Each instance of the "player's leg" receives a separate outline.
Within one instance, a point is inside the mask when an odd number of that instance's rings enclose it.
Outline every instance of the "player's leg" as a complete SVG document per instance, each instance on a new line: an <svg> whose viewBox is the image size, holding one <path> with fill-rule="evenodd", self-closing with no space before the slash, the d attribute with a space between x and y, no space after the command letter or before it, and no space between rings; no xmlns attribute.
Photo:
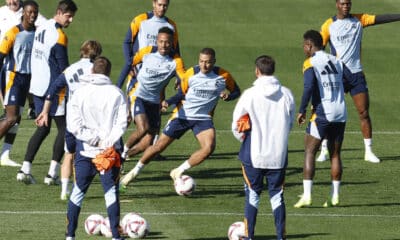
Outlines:
<svg viewBox="0 0 400 240"><path fill-rule="evenodd" d="M362 135L363 135L365 148L365 154L364 158L366 162L367 161L374 163L379 163L380 161L372 151L372 127L371 120L369 114L369 96L368 92L360 92L360 93L353 95L352 96L353 101L359 115Z"/></svg>
<svg viewBox="0 0 400 240"><path fill-rule="evenodd" d="M193 131L200 145L200 149L191 154L188 160L184 161L180 166L170 171L170 175L173 180L180 177L184 172L189 169L202 163L207 157L211 155L215 148L216 141L215 136L215 130L212 121L196 121Z"/></svg>
<svg viewBox="0 0 400 240"><path fill-rule="evenodd" d="M134 168L127 174L121 179L121 185L122 187L126 187L140 172L150 161L153 157L165 150L175 139L163 133L154 145L149 146L144 152L142 156L138 161L138 162Z"/></svg>
<svg viewBox="0 0 400 240"><path fill-rule="evenodd" d="M35 119L37 115L36 116L34 103L33 99L33 95L29 93L27 96L28 104L27 119Z"/></svg>
<svg viewBox="0 0 400 240"><path fill-rule="evenodd" d="M329 159L328 143L327 139L323 139L321 145L320 149L320 153L316 160L318 162L323 162Z"/></svg>
<svg viewBox="0 0 400 240"><path fill-rule="evenodd" d="M284 191L283 191L285 176L285 169L268 169L266 172L267 183L271 206L273 213L275 224L277 239L286 239L285 233L286 219L286 210L284 198Z"/></svg>
<svg viewBox="0 0 400 240"><path fill-rule="evenodd" d="M60 184L59 173L60 167L60 163L64 154L64 149L65 133L66 127L65 116L55 116L51 118L55 121L57 128L57 133L56 137L54 141L53 148L52 160L51 160L47 176L44 179L44 183L48 185L58 185Z"/></svg>
<svg viewBox="0 0 400 240"><path fill-rule="evenodd" d="M331 128L328 134L329 142L329 150L331 153L331 176L332 186L331 193L327 202L322 206L326 207L331 206L335 206L339 205L339 190L343 171L341 157L341 148L344 137L345 123L334 123Z"/></svg>
<svg viewBox="0 0 400 240"><path fill-rule="evenodd" d="M119 232L120 212L119 192L118 185L118 180L120 171L119 167L114 167L107 171L103 174L100 174L100 178L104 193L104 197L108 215L113 238L119 238L120 236Z"/></svg>
<svg viewBox="0 0 400 240"><path fill-rule="evenodd" d="M254 239L254 231L258 212L260 197L264 185L263 182L263 170L254 168L248 165L242 165L242 171L245 183L244 187L245 195L245 208L244 206L245 224L246 231L248 234L245 239Z"/></svg>
<svg viewBox="0 0 400 240"><path fill-rule="evenodd" d="M311 195L312 191L313 180L315 173L315 157L321 143L321 139L326 135L326 130L330 123L326 121L327 120L320 117L312 117L312 121L308 125L306 130L306 134L304 139L305 145L305 154L303 170L303 193L300 199L293 207L299 208L311 205L312 201Z"/></svg>
<svg viewBox="0 0 400 240"><path fill-rule="evenodd" d="M0 138L5 137L3 148L1 155L0 161L0 165L3 166L19 167L22 165L12 161L9 157L9 153L11 149L14 142L20 121L21 118L19 113L21 108L17 105L6 105L6 113L5 118L0 120Z"/></svg>
<svg viewBox="0 0 400 240"><path fill-rule="evenodd" d="M135 124L136 124L136 129L129 137L126 142L124 146L124 150L121 156L124 158L129 149L141 141L141 140L146 134L150 134L153 138L157 133L157 131L160 127L161 120L160 111L160 104L156 104L149 102L143 100L137 97L134 101L134 105L130 112L133 112ZM149 141L149 146L151 143Z"/></svg>
<svg viewBox="0 0 400 240"><path fill-rule="evenodd" d="M131 147L138 143L141 139L143 137L147 134L150 127L148 119L146 115L147 114L142 113L142 114L135 115L134 119L136 127L135 131L132 132L129 136L125 143L124 150L127 153Z"/></svg>
<svg viewBox="0 0 400 240"><path fill-rule="evenodd" d="M12 84L7 88L4 101L6 112L5 118L1 120L1 129L0 138L4 137L4 142L1 153L0 157L1 165L6 166L22 166L15 162L10 159L9 155L14 143L21 119L21 115L24 109L25 101L29 86L27 86L26 82L29 82L29 75L25 74L18 74L9 72L7 77L7 81Z"/></svg>
<svg viewBox="0 0 400 240"><path fill-rule="evenodd" d="M75 164L76 182L74 186L68 203L67 214L67 226L66 237L75 237L75 232L77 228L78 224L78 220L81 209L82 203L86 193L93 179L97 173L96 169L92 163L90 158L87 158L79 154L80 151L77 151L76 159ZM78 149L82 150L82 144L80 141Z"/></svg>
<svg viewBox="0 0 400 240"><path fill-rule="evenodd" d="M154 135L148 133L140 139L141 140L127 151L127 155L128 157L132 157L142 152L143 152L153 143Z"/></svg>
<svg viewBox="0 0 400 240"><path fill-rule="evenodd" d="M42 143L48 135L50 133L52 121L48 121L48 126L37 127L34 133L30 139L28 143L23 163L21 168L17 175L17 180L22 181L26 183L31 184L36 182L31 174L31 169L32 163ZM44 101L43 97L34 96L34 100L37 112L41 112L43 107Z"/></svg>
<svg viewBox="0 0 400 240"><path fill-rule="evenodd" d="M65 135L65 152L63 161L61 165L61 192L60 199L63 200L67 200L69 196L70 192L69 187L70 177L72 176L73 172L73 163L74 157L76 150L76 139L73 134L66 130Z"/></svg>

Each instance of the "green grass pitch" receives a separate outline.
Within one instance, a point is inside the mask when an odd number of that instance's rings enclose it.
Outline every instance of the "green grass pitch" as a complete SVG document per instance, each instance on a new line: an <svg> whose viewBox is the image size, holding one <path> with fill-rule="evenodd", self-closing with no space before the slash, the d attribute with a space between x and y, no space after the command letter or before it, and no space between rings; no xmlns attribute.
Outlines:
<svg viewBox="0 0 400 240"><path fill-rule="evenodd" d="M343 147L344 174L341 189L341 206L336 208L321 208L330 191L329 162L318 163L313 191L313 207L297 210L293 206L302 190L303 137L305 129L295 126L289 140L289 161L285 191L287 211L287 235L289 239L400 239L400 193L399 189L400 159L400 119L399 74L400 52L398 45L400 37L400 22L366 28L364 32L362 57L371 97L370 111L372 116L374 135L374 150L383 162L379 164L366 163L363 159L364 149L357 116L351 98L347 96L349 117ZM319 30L321 23L336 13L335 0L200 0L171 0L170 8L167 15L177 22L182 55L187 67L196 64L199 50L204 47L214 47L217 53L217 64L230 71L242 89L250 87L254 79L254 59L263 53L273 56L277 62L276 75L282 83L292 90L299 105L302 91L302 65L304 58L302 47L302 34L309 29ZM121 197L121 215L133 211L141 213L150 223L152 229L147 239L214 240L227 239L227 231L230 224L243 218L244 197L240 163L237 159L239 144L230 133L230 123L235 102L220 102L214 118L217 131L217 146L213 155L201 165L186 172L197 180L197 190L189 197L180 197L175 193L168 172L185 159L198 147L191 132L171 145L163 154L168 158L164 161L153 161ZM33 164L32 172L39 184L27 186L16 181L17 168L0 167L0 239L63 239L66 225L66 203L59 200L60 188L55 186L47 186L42 183L48 169L54 131L43 144ZM115 82L123 64L122 41L132 17L151 8L151 0L75 0L79 8L74 21L66 31L69 38L69 49L70 63L79 58L79 47L84 40L97 39L102 43L105 56L109 57L113 64L112 78ZM76 239L106 239L102 237L86 236L82 222L91 213L105 214L105 205L99 179L95 178L83 205ZM256 240L275 239L275 234L268 196L266 192L262 195L256 230ZM352 13L363 12L379 14L400 12L400 3L396 0L364 0L353 2ZM26 120L24 115L11 157L18 162L23 161L27 143L35 128L32 120ZM38 0L41 13L51 18L58 1ZM136 162L137 157L126 164L127 169L133 167Z"/></svg>

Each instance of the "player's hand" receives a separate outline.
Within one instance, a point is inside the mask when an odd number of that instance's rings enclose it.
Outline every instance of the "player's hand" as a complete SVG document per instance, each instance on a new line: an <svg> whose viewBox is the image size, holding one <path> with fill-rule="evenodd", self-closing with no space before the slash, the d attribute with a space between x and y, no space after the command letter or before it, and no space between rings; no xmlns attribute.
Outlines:
<svg viewBox="0 0 400 240"><path fill-rule="evenodd" d="M48 114L46 114L42 112L42 113L39 114L35 120L35 124L39 127L48 126Z"/></svg>
<svg viewBox="0 0 400 240"><path fill-rule="evenodd" d="M166 112L169 106L169 105L164 99L161 104L161 110L162 112Z"/></svg>
<svg viewBox="0 0 400 240"><path fill-rule="evenodd" d="M226 92L224 91L220 93L220 98L225 101L228 97L230 95Z"/></svg>
<svg viewBox="0 0 400 240"><path fill-rule="evenodd" d="M300 113L299 113L297 117L297 122L299 126L305 123L306 119L306 114Z"/></svg>

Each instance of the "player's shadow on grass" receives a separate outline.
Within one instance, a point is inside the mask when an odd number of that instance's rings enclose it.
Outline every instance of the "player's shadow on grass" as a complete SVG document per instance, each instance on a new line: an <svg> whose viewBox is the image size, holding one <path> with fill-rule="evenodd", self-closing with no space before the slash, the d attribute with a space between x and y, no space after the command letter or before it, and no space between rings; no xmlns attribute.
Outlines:
<svg viewBox="0 0 400 240"><path fill-rule="evenodd" d="M306 233L304 234L288 234L287 237L289 239L295 239L308 238L314 236L325 236L330 234L324 233ZM223 240L227 239L227 236L222 236L224 237L214 237L190 238L186 238L182 240ZM260 236L255 236L254 240L261 240L276 239L276 236L274 235L258 235Z"/></svg>
<svg viewBox="0 0 400 240"><path fill-rule="evenodd" d="M351 182L347 182L343 181L345 182L341 182L341 185L367 185L380 183L377 181L369 181ZM315 181L314 180L313 185L324 186L328 186L332 185L332 182L328 181L324 181L318 182L320 181ZM286 184L285 182L285 187L291 187L299 185L303 185L303 183L301 182L287 182Z"/></svg>
<svg viewBox="0 0 400 240"><path fill-rule="evenodd" d="M384 157L379 157L381 161L398 161L400 160L400 156L388 156Z"/></svg>
<svg viewBox="0 0 400 240"><path fill-rule="evenodd" d="M236 152L218 153L214 153L207 158L210 159L220 159L218 160L226 159L237 158L238 154L237 150ZM194 150L190 150L185 154L179 155L175 154L171 155L165 154L160 154L167 159L164 159L166 160L184 160L188 158ZM153 160L156 161L161 161L159 160ZM163 161L165 161L164 160L160 160Z"/></svg>

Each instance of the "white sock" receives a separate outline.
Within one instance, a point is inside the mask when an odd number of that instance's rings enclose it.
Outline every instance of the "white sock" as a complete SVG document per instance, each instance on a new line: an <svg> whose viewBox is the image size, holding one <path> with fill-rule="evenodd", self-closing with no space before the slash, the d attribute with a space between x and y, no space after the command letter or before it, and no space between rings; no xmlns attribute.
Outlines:
<svg viewBox="0 0 400 240"><path fill-rule="evenodd" d="M49 167L48 174L49 175L54 178L55 177L56 177L60 174L58 174L60 166L60 165L57 161L53 160L52 159Z"/></svg>
<svg viewBox="0 0 400 240"><path fill-rule="evenodd" d="M133 170L134 176L135 178L145 166L142 162L138 161Z"/></svg>
<svg viewBox="0 0 400 240"><path fill-rule="evenodd" d="M323 139L321 143L321 152L323 150L327 150L327 144L328 140L327 139Z"/></svg>
<svg viewBox="0 0 400 240"><path fill-rule="evenodd" d="M69 188L69 178L61 178L61 189L62 193L68 193L69 191L68 186Z"/></svg>
<svg viewBox="0 0 400 240"><path fill-rule="evenodd" d="M187 170L191 168L191 165L190 165L188 160L187 160L181 164L178 168L182 173Z"/></svg>
<svg viewBox="0 0 400 240"><path fill-rule="evenodd" d="M311 180L303 179L303 187L304 191L303 194L303 198L307 198L309 199L311 198L311 194L312 190L313 180Z"/></svg>
<svg viewBox="0 0 400 240"><path fill-rule="evenodd" d="M372 151L372 147L371 149L372 145L372 139L370 138L368 139L364 139L365 150L368 151Z"/></svg>
<svg viewBox="0 0 400 240"><path fill-rule="evenodd" d="M24 161L22 165L21 170L22 171L26 174L31 174L31 169L32 163L28 161Z"/></svg>
<svg viewBox="0 0 400 240"><path fill-rule="evenodd" d="M8 143L4 143L2 148L1 159L7 159L9 158L9 154L13 145Z"/></svg>
<svg viewBox="0 0 400 240"><path fill-rule="evenodd" d="M338 197L339 195L340 181L336 180L333 180L332 183L332 198L334 197Z"/></svg>

